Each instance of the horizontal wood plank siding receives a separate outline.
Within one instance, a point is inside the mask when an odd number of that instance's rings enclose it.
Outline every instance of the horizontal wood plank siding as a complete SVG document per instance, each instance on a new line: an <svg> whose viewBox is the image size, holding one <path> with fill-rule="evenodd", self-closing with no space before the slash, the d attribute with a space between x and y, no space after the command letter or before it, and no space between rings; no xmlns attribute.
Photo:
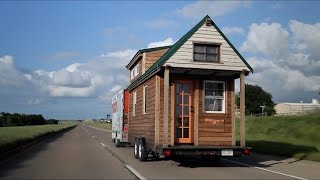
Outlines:
<svg viewBox="0 0 320 180"><path fill-rule="evenodd" d="M155 140L155 101L156 81L156 77L154 76L146 82L142 84L136 88L131 91L130 92L130 96L129 117L129 142L133 143L134 141L134 137L139 136L144 136L146 139L148 148L153 148ZM147 113L143 115L143 86L147 84ZM133 116L133 108L132 101L133 103L133 98L132 93L136 90L137 94L136 116Z"/></svg>
<svg viewBox="0 0 320 180"><path fill-rule="evenodd" d="M244 69L250 71L248 68L240 58L229 45L214 27L214 26L207 27L205 24L199 28L198 31L193 34L177 51L165 64L173 67L196 68L226 70L230 70L241 71ZM221 56L220 63L205 63L197 62L193 61L193 43L202 43L200 42L211 43L217 43L221 44Z"/></svg>
<svg viewBox="0 0 320 180"><path fill-rule="evenodd" d="M145 72L146 71L161 57L164 53L166 53L169 48L165 48L167 49L163 49L149 52L146 53L145 68Z"/></svg>
<svg viewBox="0 0 320 180"><path fill-rule="evenodd" d="M232 99L231 98L232 92L231 94L232 88L231 83L233 83L233 80L229 80L225 81L226 88L225 99L225 113L208 113L204 112L204 89L203 91L204 82L202 79L199 86L200 91L199 96L199 129L198 133L199 139L199 146L205 146L209 145L220 146L232 145L232 133L231 106Z"/></svg>

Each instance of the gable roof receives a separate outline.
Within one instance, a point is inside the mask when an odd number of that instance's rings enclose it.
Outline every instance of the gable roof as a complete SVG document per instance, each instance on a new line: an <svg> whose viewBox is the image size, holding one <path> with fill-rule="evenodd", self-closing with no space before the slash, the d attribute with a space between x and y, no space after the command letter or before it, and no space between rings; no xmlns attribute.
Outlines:
<svg viewBox="0 0 320 180"><path fill-rule="evenodd" d="M171 46L171 45L169 46L165 46L150 48L140 49L134 56L130 61L126 67L128 69L135 63L138 57L141 53L155 51L164 49L172 47Z"/></svg>
<svg viewBox="0 0 320 180"><path fill-rule="evenodd" d="M199 22L190 30L173 45L171 46L169 50L154 63L147 71L132 83L131 83L127 89L130 90L134 88L136 86L143 82L147 79L153 74L158 71L161 70L162 67L171 56L189 39L205 22L208 18L211 20L211 23L217 30L224 39L230 46L240 58L250 70L252 73L253 71L252 67L251 67L237 50L231 43L218 27L211 19L207 14L203 19Z"/></svg>

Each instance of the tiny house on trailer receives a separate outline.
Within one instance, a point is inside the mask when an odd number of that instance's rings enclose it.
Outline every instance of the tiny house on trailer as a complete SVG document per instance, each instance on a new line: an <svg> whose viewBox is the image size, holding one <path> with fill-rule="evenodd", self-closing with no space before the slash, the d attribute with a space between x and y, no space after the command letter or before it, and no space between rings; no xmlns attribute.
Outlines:
<svg viewBox="0 0 320 180"><path fill-rule="evenodd" d="M134 145L134 156L143 162L148 158L148 154L159 156L176 156L183 155L194 156L198 155L205 156L240 156L247 155L251 152L245 145L245 76L254 71L212 20L209 16L205 17L173 45L139 50L130 61L126 67L130 72L130 84L125 91L129 92L128 115L128 142ZM235 133L235 106L234 91L236 78L240 78L240 95L241 99L240 106L240 146L236 146Z"/></svg>

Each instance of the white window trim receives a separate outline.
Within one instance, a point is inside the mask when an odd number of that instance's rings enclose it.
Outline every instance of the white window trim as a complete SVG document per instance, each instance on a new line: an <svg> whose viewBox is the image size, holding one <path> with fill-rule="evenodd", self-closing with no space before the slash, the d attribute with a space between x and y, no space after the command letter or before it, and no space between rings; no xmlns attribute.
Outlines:
<svg viewBox="0 0 320 180"><path fill-rule="evenodd" d="M146 89L148 91L147 88L149 86L145 85L143 87L143 111L142 109L143 114L147 114L147 94L148 92L146 94Z"/></svg>
<svg viewBox="0 0 320 180"><path fill-rule="evenodd" d="M226 85L225 81L218 81L206 80L204 81L203 82L203 109L205 113L210 113L225 114L225 111L226 107L225 109L226 95L226 88L225 83ZM205 111L205 84L206 82L217 83L223 83L224 90L223 95L224 98L222 104L222 111Z"/></svg>
<svg viewBox="0 0 320 180"><path fill-rule="evenodd" d="M133 116L136 116L136 108L137 98L137 94L135 90L133 93L133 114L132 112Z"/></svg>
<svg viewBox="0 0 320 180"><path fill-rule="evenodd" d="M140 63L138 63L131 69L130 74L131 79L130 77L131 80L135 78L135 77L139 75L139 67Z"/></svg>

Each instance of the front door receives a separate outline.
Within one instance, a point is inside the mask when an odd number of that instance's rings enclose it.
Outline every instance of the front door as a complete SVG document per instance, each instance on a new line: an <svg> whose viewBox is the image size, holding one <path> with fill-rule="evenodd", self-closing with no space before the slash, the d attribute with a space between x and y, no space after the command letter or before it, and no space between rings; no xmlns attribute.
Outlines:
<svg viewBox="0 0 320 180"><path fill-rule="evenodd" d="M192 143L192 138L193 134L192 127L193 122L192 121L192 101L193 97L192 81L176 81L175 84L175 142L178 143Z"/></svg>

